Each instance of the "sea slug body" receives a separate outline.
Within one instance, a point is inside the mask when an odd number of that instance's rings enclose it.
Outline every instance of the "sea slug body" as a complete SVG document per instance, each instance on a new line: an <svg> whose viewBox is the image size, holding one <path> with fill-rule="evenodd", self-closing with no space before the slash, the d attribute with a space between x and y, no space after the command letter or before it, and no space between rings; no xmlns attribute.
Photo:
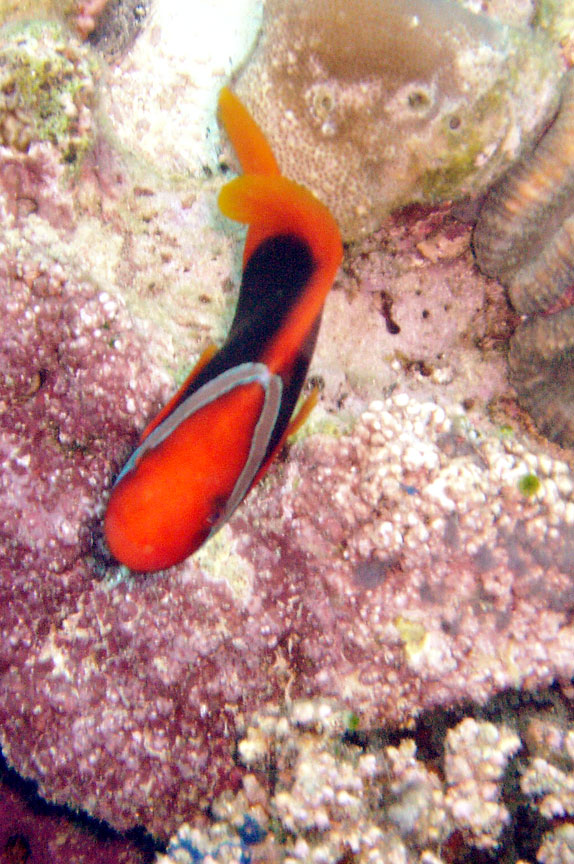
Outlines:
<svg viewBox="0 0 574 864"><path fill-rule="evenodd" d="M219 195L219 207L226 216L249 225L243 260L243 277L235 316L227 340L219 351L208 351L178 392L144 431L138 447L119 474L111 493L104 524L107 542L114 557L135 571L148 572L170 567L188 557L223 525L266 470L288 434L306 418L312 402L308 401L293 419L293 413L303 385L316 340L322 309L342 258L342 246L338 228L329 211L310 192L282 176L265 138L240 101L226 88L220 96L220 116L236 150L245 174L227 184Z"/></svg>

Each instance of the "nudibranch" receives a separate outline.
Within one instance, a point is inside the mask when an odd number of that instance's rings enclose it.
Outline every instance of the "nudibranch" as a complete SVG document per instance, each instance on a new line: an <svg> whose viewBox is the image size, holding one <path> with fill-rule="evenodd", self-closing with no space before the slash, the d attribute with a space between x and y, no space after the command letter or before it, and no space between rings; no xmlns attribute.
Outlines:
<svg viewBox="0 0 574 864"><path fill-rule="evenodd" d="M547 437L565 446L574 446L574 310L572 306L572 286L574 282L574 70L565 75L561 102L555 119L535 149L514 166L493 188L486 199L473 234L473 246L479 267L486 273L499 279L507 289L513 306L518 313L529 318L521 323L512 336L509 355L510 378L517 392L519 402L532 416L539 430Z"/></svg>
<svg viewBox="0 0 574 864"><path fill-rule="evenodd" d="M293 417L314 348L323 306L343 256L339 229L328 209L308 190L282 176L266 138L237 97L225 88L219 98L219 116L237 153L244 174L223 186L217 203L225 216L248 225L243 259L243 272L236 313L223 348L206 352L181 388L144 431L138 446L118 476L110 495L104 525L108 546L116 559L137 572L151 572L177 564L193 553L224 524L263 474L290 432L304 421L312 405L312 398Z"/></svg>

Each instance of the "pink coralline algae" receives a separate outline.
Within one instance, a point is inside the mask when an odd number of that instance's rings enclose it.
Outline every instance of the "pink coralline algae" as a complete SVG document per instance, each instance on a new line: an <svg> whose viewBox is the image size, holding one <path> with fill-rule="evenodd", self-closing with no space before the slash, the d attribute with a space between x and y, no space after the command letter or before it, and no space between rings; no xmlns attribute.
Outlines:
<svg viewBox="0 0 574 864"><path fill-rule="evenodd" d="M4 579L5 602L15 613L19 597L12 592L20 581L24 594L34 581L46 579L44 567L54 574L68 572L83 560L90 549L90 528L97 515L98 491L94 478L106 476L110 469L109 448L119 448L138 411L128 391L131 375L144 374L133 347L125 351L118 333L120 315L116 301L87 282L75 282L44 255L32 255L26 260L8 253L1 263L2 327L0 396L3 408L0 419L2 566L6 574L12 571L11 584ZM40 617L61 600L54 584L52 588L53 601L43 608ZM89 572L83 564L84 580ZM14 575L22 572L22 581Z"/></svg>
<svg viewBox="0 0 574 864"><path fill-rule="evenodd" d="M475 429L461 411L403 393L373 404L349 436L316 436L296 446L205 552L154 580L128 578L109 563L98 539L107 486L147 417L156 409L161 387L143 343L119 299L93 276L87 277L65 241L73 234L74 199L68 196L65 220L57 206L59 176L46 151L36 145L16 160L22 187L39 205L33 218L20 211L6 213L0 286L3 320L0 440L2 458L0 648L0 741L7 760L50 800L83 808L123 830L139 823L165 838L224 791L237 791L245 768L236 760L237 737L252 713L297 697L327 697L359 716L361 724L406 723L423 708L467 698L483 700L503 687L544 682L573 674L574 633L570 624L574 503L568 465L484 425ZM520 492L519 480L529 472L540 476L540 491L528 498Z"/></svg>
<svg viewBox="0 0 574 864"><path fill-rule="evenodd" d="M36 778L46 797L80 806L124 829L138 821L163 837L222 790L235 788L243 772L235 758L236 729L253 710L293 697L322 695L357 713L364 724L405 722L422 708L466 698L484 699L505 686L545 682L572 674L574 631L570 623L574 505L567 465L528 450L522 442L454 425L439 405L399 395L367 411L350 437L308 439L288 466L268 479L266 493L252 498L213 545L210 554L152 580L101 582L85 560L59 554L62 540L46 552L28 550L28 566L3 571L1 740L8 758L24 775ZM539 473L542 488L531 500L520 492L518 480L528 471ZM102 445L95 438L74 451L74 460L92 459ZM34 506L28 505L24 522L48 494L39 475ZM36 435L36 450L56 447L48 429ZM76 496L76 525L90 521L86 504ZM109 420L101 417L100 424L113 442ZM5 520L15 531L16 508ZM59 575L47 567L50 560L59 561ZM107 402L95 382L89 391Z"/></svg>

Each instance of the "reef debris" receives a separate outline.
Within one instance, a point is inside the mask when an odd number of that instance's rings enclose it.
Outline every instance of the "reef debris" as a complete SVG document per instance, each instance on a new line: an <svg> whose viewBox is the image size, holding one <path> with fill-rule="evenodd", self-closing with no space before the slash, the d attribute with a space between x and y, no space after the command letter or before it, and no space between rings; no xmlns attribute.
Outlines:
<svg viewBox="0 0 574 864"><path fill-rule="evenodd" d="M346 240L374 231L390 211L413 201L438 201L484 191L528 143L534 141L555 109L560 68L557 54L543 35L524 28L512 28L450 0L405 2L393 0L312 0L268 0L260 44L236 83L237 91L268 136L283 173L314 190L335 215Z"/></svg>
<svg viewBox="0 0 574 864"><path fill-rule="evenodd" d="M574 826L567 823L558 826L546 834L537 855L537 860L543 864L570 864L574 859Z"/></svg>
<svg viewBox="0 0 574 864"><path fill-rule="evenodd" d="M531 753L531 758L522 772L520 783L522 791L531 799L532 804L546 819L561 818L567 816L574 816L574 731L567 722L548 715L531 718L525 732Z"/></svg>
<svg viewBox="0 0 574 864"><path fill-rule="evenodd" d="M98 17L104 12L106 7L111 5L110 0L77 0L75 14L75 24L78 34L84 39L95 30ZM118 0L115 1L114 6L119 6Z"/></svg>

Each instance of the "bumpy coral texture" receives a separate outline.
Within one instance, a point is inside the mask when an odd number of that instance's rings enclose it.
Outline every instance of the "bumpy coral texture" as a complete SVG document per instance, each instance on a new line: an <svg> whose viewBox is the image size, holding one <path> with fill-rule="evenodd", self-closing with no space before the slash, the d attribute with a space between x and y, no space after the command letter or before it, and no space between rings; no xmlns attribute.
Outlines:
<svg viewBox="0 0 574 864"><path fill-rule="evenodd" d="M574 446L574 318L571 306L574 277L574 72L570 71L565 77L561 104L556 118L534 151L523 158L489 193L473 235L473 244L479 265L483 271L498 278L507 287L510 299L517 312L532 317L517 328L512 338L509 359L511 379L517 390L520 402L531 414L540 431L551 439L567 446Z"/></svg>
<svg viewBox="0 0 574 864"><path fill-rule="evenodd" d="M473 235L473 245L481 269L489 275L497 277L507 286L513 306L522 316L543 311L557 301L572 281L574 274L574 207L570 190L574 183L574 73L570 72L565 78L560 108L556 118L532 154L522 160L490 191Z"/></svg>
<svg viewBox="0 0 574 864"><path fill-rule="evenodd" d="M389 210L414 200L437 200L483 190L515 157L522 144L537 135L556 104L555 92L559 69L555 55L544 38L525 29L511 29L485 16L473 14L451 0L404 2L393 0L312 0L268 0L262 38L258 50L237 83L238 91L267 133L284 173L312 188L330 207L347 239L376 229Z"/></svg>
<svg viewBox="0 0 574 864"><path fill-rule="evenodd" d="M238 794L224 793L213 802L209 826L183 824L170 842L166 855L158 854L156 864L207 862L267 861L306 862L310 864L335 864L351 854L355 864L439 864L452 860L470 860L486 849L505 860L515 827L507 803L513 795L502 788L509 763L523 744L513 728L467 717L448 731L440 744L442 771L418 753L415 741L406 736L395 746L382 746L376 735L363 737L362 747L344 738L350 715L325 700L301 700L288 703L282 711L271 704L253 716L239 743L239 758L250 769Z"/></svg>
<svg viewBox="0 0 574 864"><path fill-rule="evenodd" d="M463 698L483 699L502 687L572 675L574 631L569 621L574 504L567 466L528 452L519 442L455 433L440 406L398 398L367 413L350 438L309 440L282 480L270 480L266 494L250 500L222 537L218 581L215 557L202 573L197 560L154 580L110 586L98 583L85 561L63 557L58 543L47 558L60 562L60 575L43 566L18 568L18 579L4 574L2 742L9 759L25 774L38 778L43 794L85 807L122 828L139 821L162 836L223 788L232 788L241 773L234 759L235 730L242 717L263 701L307 694L330 696L360 715L365 724L400 722L423 707ZM541 475L541 490L533 500L521 494L518 481L526 470ZM47 459L54 446L51 427L36 432L36 449ZM15 503L4 517L14 523L21 517ZM47 492L60 476L52 471L46 480ZM87 459L103 445L92 440ZM41 482L33 500L40 506ZM230 589L220 577L235 579ZM38 478L22 468L31 483Z"/></svg>

